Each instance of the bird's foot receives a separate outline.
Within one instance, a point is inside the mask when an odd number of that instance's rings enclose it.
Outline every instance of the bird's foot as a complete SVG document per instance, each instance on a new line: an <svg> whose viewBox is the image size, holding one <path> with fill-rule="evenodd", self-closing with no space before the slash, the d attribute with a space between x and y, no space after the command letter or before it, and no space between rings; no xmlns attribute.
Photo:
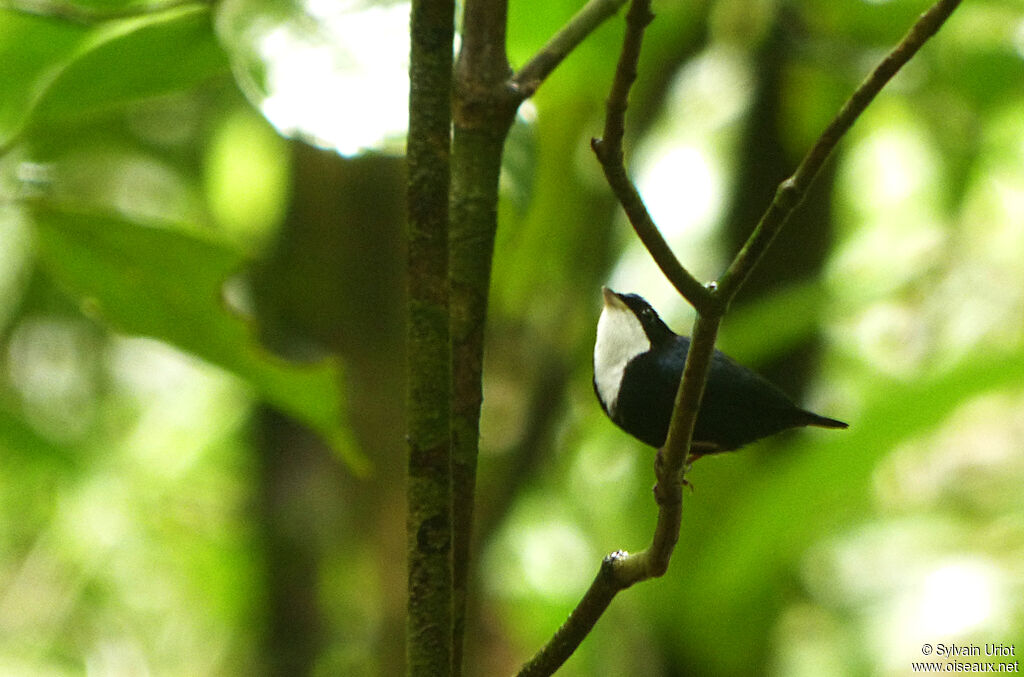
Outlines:
<svg viewBox="0 0 1024 677"><path fill-rule="evenodd" d="M682 469L681 478L682 485L689 488L692 494L695 490L694 486L687 478L687 476L690 472L693 462L695 459L692 454L688 458Z"/></svg>

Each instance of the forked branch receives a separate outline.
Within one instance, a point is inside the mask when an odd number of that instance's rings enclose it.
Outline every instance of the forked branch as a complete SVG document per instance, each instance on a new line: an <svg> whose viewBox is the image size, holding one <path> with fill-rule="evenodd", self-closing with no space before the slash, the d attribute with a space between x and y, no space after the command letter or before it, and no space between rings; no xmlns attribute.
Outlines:
<svg viewBox="0 0 1024 677"><path fill-rule="evenodd" d="M608 101L604 138L593 140L592 146L614 191L636 232L667 278L698 312L666 446L659 452L655 466L658 518L650 547L633 555L618 550L605 558L589 590L551 640L521 669L520 677L552 675L578 647L618 592L638 582L664 574L679 536L684 476L692 434L721 318L740 288L803 197L831 151L884 86L939 29L961 0L940 0L920 16L912 28L854 92L802 160L794 174L781 183L774 198L751 235L717 283L704 286L685 270L655 225L624 166L622 144L628 93L635 79L643 35L652 18L649 0L633 0L627 16L624 42Z"/></svg>
<svg viewBox="0 0 1024 677"><path fill-rule="evenodd" d="M626 0L589 0L586 5L577 12L511 79L511 84L521 97L526 98L532 95L547 77L588 35L626 3Z"/></svg>
<svg viewBox="0 0 1024 677"><path fill-rule="evenodd" d="M885 85L917 52L926 41L936 33L962 0L939 0L922 15L900 42L876 67L844 104L838 113L805 156L792 176L781 183L772 202L762 216L753 233L719 280L718 291L727 307L790 215L801 202L813 180L828 157L845 134Z"/></svg>
<svg viewBox="0 0 1024 677"><path fill-rule="evenodd" d="M628 94L637 76L637 69L645 29L654 18L650 8L650 0L633 0L626 17L626 30L622 48L606 107L606 120L602 139L592 139L592 148L601 164L608 182L626 213L636 233L666 277L687 300L700 312L709 312L713 306L713 299L707 289L683 267L656 226L634 184L627 174L624 163L623 139L625 134L625 116L628 104Z"/></svg>

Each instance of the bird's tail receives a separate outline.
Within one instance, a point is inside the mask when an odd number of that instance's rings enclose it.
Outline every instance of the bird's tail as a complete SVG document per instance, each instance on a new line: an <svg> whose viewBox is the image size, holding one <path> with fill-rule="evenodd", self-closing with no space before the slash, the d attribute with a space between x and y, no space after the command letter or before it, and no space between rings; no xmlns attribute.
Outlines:
<svg viewBox="0 0 1024 677"><path fill-rule="evenodd" d="M837 429L843 429L848 428L848 424L842 421L819 415L809 411L802 410L801 425Z"/></svg>

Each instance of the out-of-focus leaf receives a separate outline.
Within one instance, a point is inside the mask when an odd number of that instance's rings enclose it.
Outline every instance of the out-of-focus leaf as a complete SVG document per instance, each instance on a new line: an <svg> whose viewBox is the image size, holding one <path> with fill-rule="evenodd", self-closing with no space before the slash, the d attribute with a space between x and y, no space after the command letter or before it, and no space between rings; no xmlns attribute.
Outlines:
<svg viewBox="0 0 1024 677"><path fill-rule="evenodd" d="M66 0L13 0L12 4L16 6L26 6L34 13L77 21L84 23L98 23L124 17L158 12L183 4L183 0L74 0L70 2Z"/></svg>
<svg viewBox="0 0 1024 677"><path fill-rule="evenodd" d="M47 461L63 469L75 467L77 460L68 449L43 437L17 413L5 403L0 403L0 448L4 449L5 456L10 459L12 454L22 458L31 458L34 462Z"/></svg>
<svg viewBox="0 0 1024 677"><path fill-rule="evenodd" d="M713 485L713 473L702 479L700 466L691 476L702 498L687 505L680 543L702 543L700 548L687 551L674 566L686 571L678 580L687 604L661 610L673 617L665 625L677 629L691 648L707 652L699 659L717 674L744 674L757 658L758 638L769 633L780 598L771 596L780 590L795 559L816 539L864 511L870 499L873 473L880 459L901 441L927 432L949 416L961 403L988 391L1015 386L1024 381L1024 352L1019 348L1012 352L979 355L942 375L908 384L879 379L870 391L875 395L856 418L848 418L841 412L827 412L850 421L849 431L807 431L808 445L802 454L796 449L781 464L761 464L746 486L737 491L735 474L723 484ZM692 532L711 519L715 527L702 533L704 541ZM724 645L716 638L727 632L737 645ZM720 461L742 463L737 456ZM750 637L736 634L749 629ZM738 647L751 647L746 654Z"/></svg>
<svg viewBox="0 0 1024 677"><path fill-rule="evenodd" d="M71 116L80 116L151 97L188 89L215 76L229 72L228 61L215 38L208 8L191 6L122 21L106 31L56 77L39 100L33 117L40 122L54 121Z"/></svg>
<svg viewBox="0 0 1024 677"><path fill-rule="evenodd" d="M215 76L230 72L228 62L214 35L208 8L204 6L184 6L163 12L109 22L93 27L49 17L32 16L10 11L0 12L0 146L7 144L28 126L52 124L71 117L77 118L139 100L188 89Z"/></svg>
<svg viewBox="0 0 1024 677"><path fill-rule="evenodd" d="M33 106L43 91L87 40L92 31L87 27L7 10L0 10L0 146L6 145L24 125Z"/></svg>
<svg viewBox="0 0 1024 677"><path fill-rule="evenodd" d="M337 364L330 361L312 365L290 364L258 346L247 324L226 309L222 301L222 284L243 265L240 255L225 247L179 230L133 223L116 216L39 207L34 210L42 266L88 309L122 331L158 338L234 373L249 382L265 399L322 434L355 472L364 472L367 465L342 425L342 407Z"/></svg>
<svg viewBox="0 0 1024 677"><path fill-rule="evenodd" d="M821 319L817 311L826 292L817 280L789 284L752 304L738 307L730 313L723 325L721 339L718 347L744 364L756 364L779 354L815 332L819 328Z"/></svg>

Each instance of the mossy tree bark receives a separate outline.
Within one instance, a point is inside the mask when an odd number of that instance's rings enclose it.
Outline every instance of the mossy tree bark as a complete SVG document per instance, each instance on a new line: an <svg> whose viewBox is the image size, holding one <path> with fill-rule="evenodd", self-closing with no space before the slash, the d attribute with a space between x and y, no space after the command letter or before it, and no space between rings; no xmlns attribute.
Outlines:
<svg viewBox="0 0 1024 677"><path fill-rule="evenodd" d="M469 574L482 390L484 338L497 218L498 191L503 149L519 106L582 40L617 9L625 0L591 0L517 73L512 72L506 54L507 0L466 0L464 13L462 42L454 79L454 121L449 272L452 352L452 468L453 476L454 674L460 674Z"/></svg>
<svg viewBox="0 0 1024 677"><path fill-rule="evenodd" d="M505 82L511 72L505 55L506 2L470 0L466 3L463 44L456 69L453 153L453 190L452 194L449 269L452 311L453 383L452 436L453 451L454 625L454 675L461 672L462 654L468 586L482 391L482 369L485 325L497 220L498 188L503 148L519 102L506 94Z"/></svg>
<svg viewBox="0 0 1024 677"><path fill-rule="evenodd" d="M410 674L460 674L468 579L481 403L484 336L497 218L498 188L504 144L519 106L580 42L623 4L626 0L590 0L515 74L508 64L505 47L507 4L506 0L466 0L462 42L454 81L451 68L451 4L435 0L413 2L409 143L409 426L409 618L407 642ZM454 138L449 159L449 131L454 99ZM447 640L447 655L438 647Z"/></svg>
<svg viewBox="0 0 1024 677"><path fill-rule="evenodd" d="M449 676L452 668L452 555L450 404L451 364L448 287L448 211L451 108L450 102L454 24L453 0L416 0L412 3L407 194L409 229L408 274L408 417L407 536L408 570L407 674L428 677Z"/></svg>

